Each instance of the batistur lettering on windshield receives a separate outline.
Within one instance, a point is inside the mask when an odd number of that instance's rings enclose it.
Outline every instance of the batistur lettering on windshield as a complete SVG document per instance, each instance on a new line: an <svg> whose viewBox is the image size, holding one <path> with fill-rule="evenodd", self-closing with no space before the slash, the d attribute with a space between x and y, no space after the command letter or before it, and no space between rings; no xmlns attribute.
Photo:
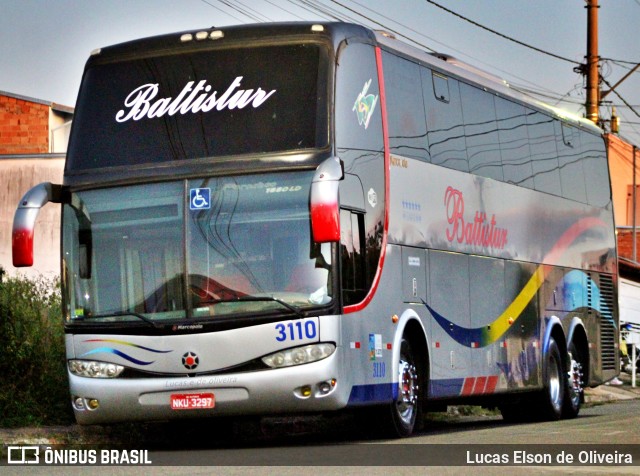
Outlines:
<svg viewBox="0 0 640 476"><path fill-rule="evenodd" d="M116 121L122 123L132 119L136 121L145 118L158 118L167 114L171 116L179 113L183 115L189 113L208 112L214 109L221 111L225 109L242 109L250 105L254 108L258 108L270 97L274 94L277 90L265 91L258 86L258 90L250 89L236 89L241 86L242 76L237 76L224 93L218 97L218 91L211 92L212 86L207 84L207 80L200 80L194 88L194 81L189 81L175 98L169 97L159 98L152 102L159 92L159 85L151 83L145 84L133 90L123 102L127 109L120 109L115 117Z"/></svg>

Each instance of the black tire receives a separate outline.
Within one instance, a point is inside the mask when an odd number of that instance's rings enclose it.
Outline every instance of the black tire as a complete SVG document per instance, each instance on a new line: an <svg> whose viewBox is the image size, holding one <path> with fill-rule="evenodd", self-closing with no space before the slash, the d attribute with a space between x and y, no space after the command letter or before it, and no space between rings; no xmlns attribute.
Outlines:
<svg viewBox="0 0 640 476"><path fill-rule="evenodd" d="M409 341L403 338L400 349L400 357L397 370L398 374L398 398L383 410L384 431L388 437L409 437L417 427L422 418L422 409L424 390L423 386L424 378L423 365L416 359Z"/></svg>
<svg viewBox="0 0 640 476"><path fill-rule="evenodd" d="M585 367L582 353L579 352L575 344L572 342L569 348L569 369L567 373L566 386L566 392L564 398L563 417L568 419L577 417L584 399L584 377L583 373Z"/></svg>
<svg viewBox="0 0 640 476"><path fill-rule="evenodd" d="M537 399L537 414L541 420L559 420L563 414L564 402L567 391L567 375L564 369L562 355L558 346L554 339L550 338L547 354L544 356L545 362L543 370L544 387Z"/></svg>

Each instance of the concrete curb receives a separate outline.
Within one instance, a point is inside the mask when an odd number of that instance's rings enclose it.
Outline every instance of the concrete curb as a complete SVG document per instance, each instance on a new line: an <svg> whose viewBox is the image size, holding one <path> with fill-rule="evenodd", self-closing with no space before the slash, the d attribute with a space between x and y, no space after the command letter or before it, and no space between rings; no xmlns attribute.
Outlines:
<svg viewBox="0 0 640 476"><path fill-rule="evenodd" d="M637 387L631 387L631 376L623 372L619 375L618 379L623 383L620 385L605 384L594 388L589 388L585 389L585 403L601 403L621 400L640 399L640 376L638 376L636 383Z"/></svg>

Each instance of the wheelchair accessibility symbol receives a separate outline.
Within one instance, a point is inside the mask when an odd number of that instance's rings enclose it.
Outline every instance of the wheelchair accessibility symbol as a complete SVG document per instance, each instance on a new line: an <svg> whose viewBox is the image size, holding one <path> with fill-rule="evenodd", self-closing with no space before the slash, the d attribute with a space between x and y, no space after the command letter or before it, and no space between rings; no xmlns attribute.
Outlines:
<svg viewBox="0 0 640 476"><path fill-rule="evenodd" d="M210 188L197 188L195 189L190 189L190 210L201 210L210 209L211 205L210 198Z"/></svg>

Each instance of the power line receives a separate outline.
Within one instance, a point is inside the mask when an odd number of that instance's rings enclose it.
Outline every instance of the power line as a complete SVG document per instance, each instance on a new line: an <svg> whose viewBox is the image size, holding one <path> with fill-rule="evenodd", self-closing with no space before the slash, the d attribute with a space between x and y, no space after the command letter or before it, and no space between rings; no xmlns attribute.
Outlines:
<svg viewBox="0 0 640 476"><path fill-rule="evenodd" d="M208 0L202 0L200 1L204 3L207 5L232 18L241 23L243 23L243 21L234 15L225 11L209 2Z"/></svg>
<svg viewBox="0 0 640 476"><path fill-rule="evenodd" d="M232 4L230 1L226 0L217 0L218 2L223 4L232 9L243 15L256 22L260 22L264 21L262 20L256 16L251 14L252 13L247 13L247 11Z"/></svg>
<svg viewBox="0 0 640 476"><path fill-rule="evenodd" d="M288 10L283 7L276 4L269 0L262 0L269 4L284 11L289 14L301 20L305 20L304 18Z"/></svg>
<svg viewBox="0 0 640 476"><path fill-rule="evenodd" d="M533 46L508 36L474 21L437 3L432 0L425 0L429 3L457 17L491 33L515 43L538 52L573 64L580 65L580 63L568 58L557 55Z"/></svg>
<svg viewBox="0 0 640 476"><path fill-rule="evenodd" d="M634 109L632 105L631 105L614 89L612 89L612 85L604 78L602 76L601 79L610 89L612 93L613 92L636 116L640 117L640 113L639 113Z"/></svg>
<svg viewBox="0 0 640 476"><path fill-rule="evenodd" d="M391 28L386 25L375 20L335 0L331 0L332 2L349 11L356 14L377 25L385 29L414 43L432 52L436 51L423 44Z"/></svg>

